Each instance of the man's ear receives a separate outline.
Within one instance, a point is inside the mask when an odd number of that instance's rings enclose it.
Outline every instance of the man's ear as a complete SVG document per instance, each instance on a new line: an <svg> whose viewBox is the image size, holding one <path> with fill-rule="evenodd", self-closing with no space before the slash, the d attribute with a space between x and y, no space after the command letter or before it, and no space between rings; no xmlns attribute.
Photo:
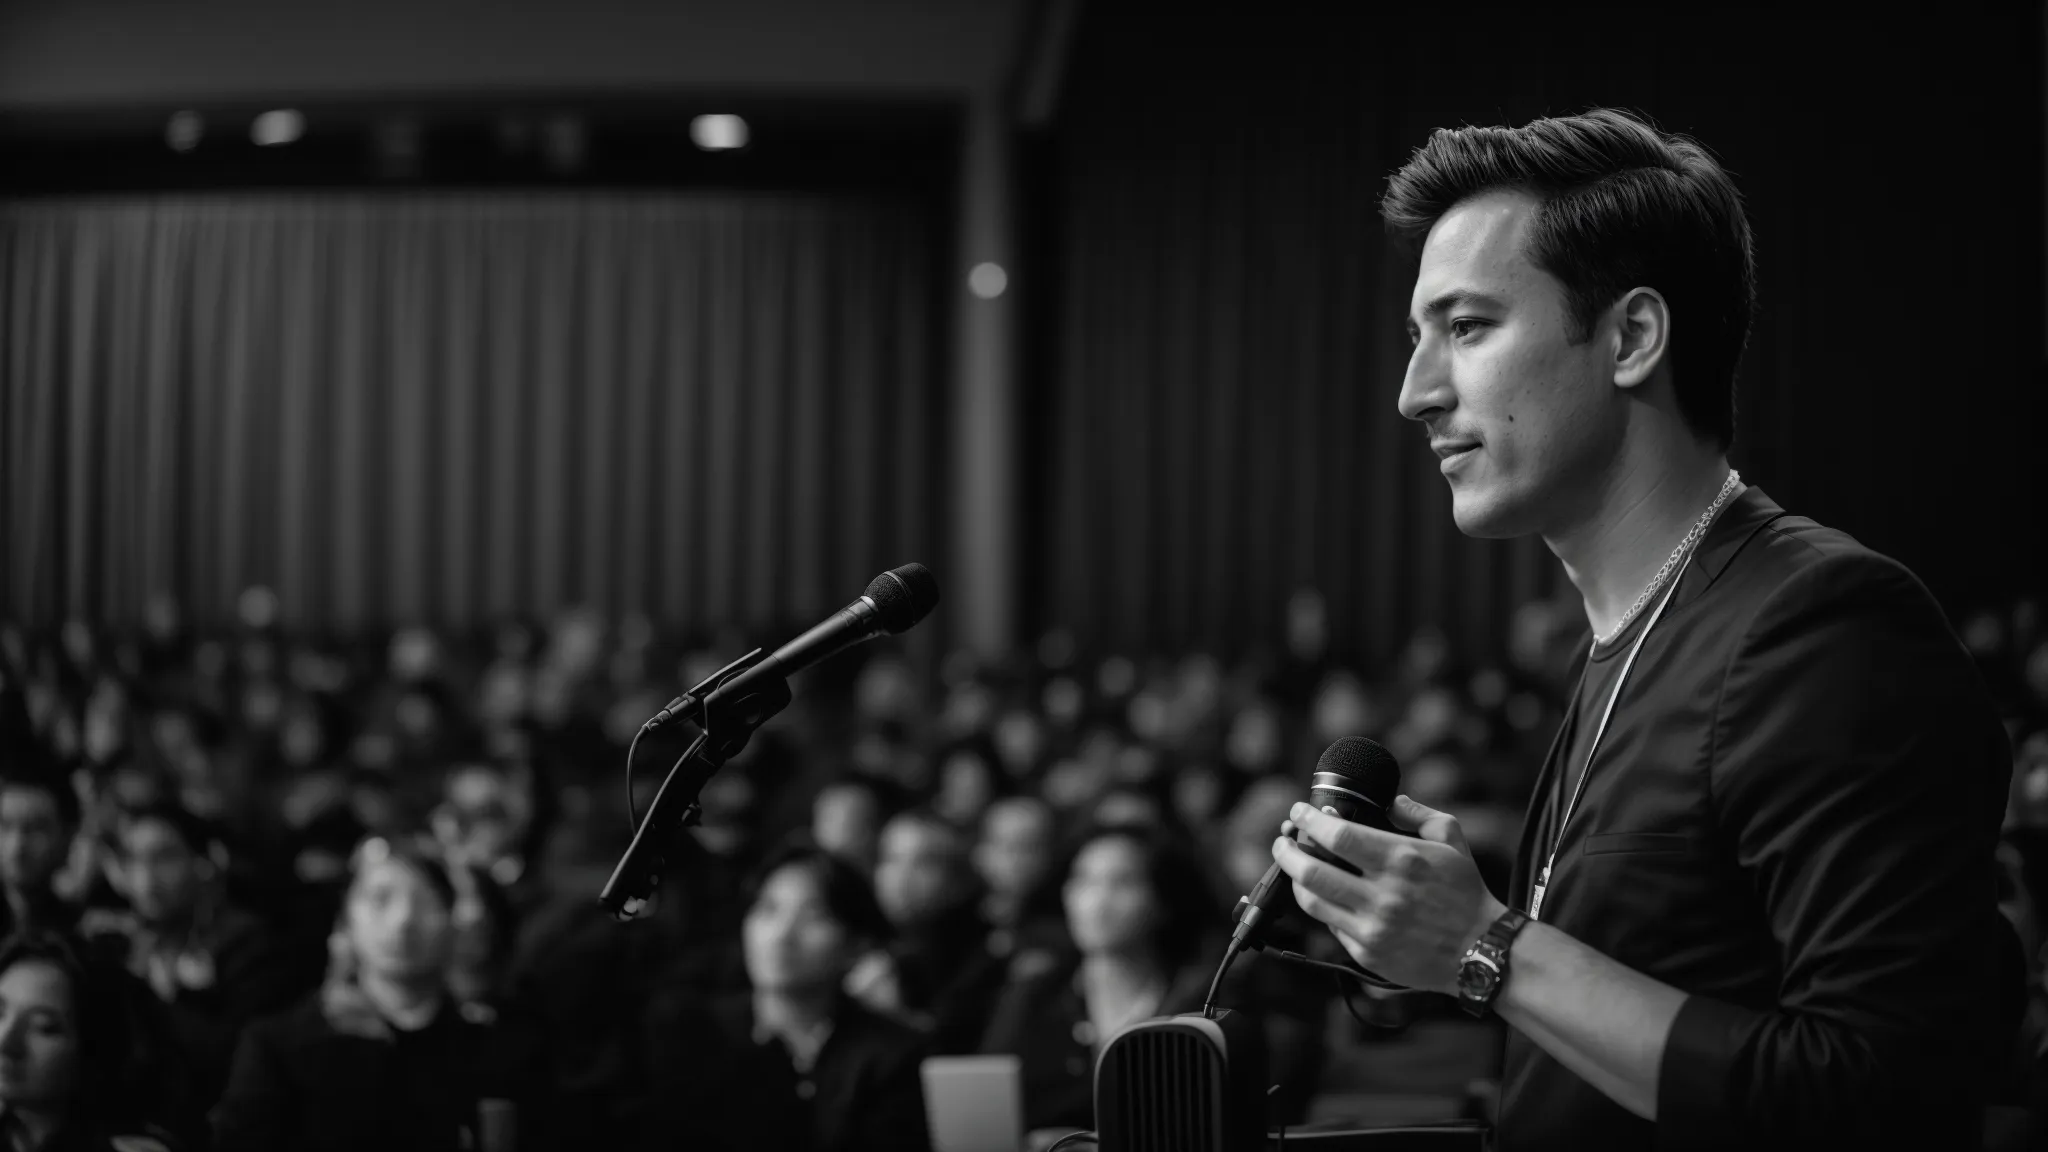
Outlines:
<svg viewBox="0 0 2048 1152"><path fill-rule="evenodd" d="M1666 299L1656 290L1647 286L1630 289L1615 306L1615 348L1614 381L1617 387L1635 388L1651 380L1660 364L1666 361L1671 335L1671 314Z"/></svg>

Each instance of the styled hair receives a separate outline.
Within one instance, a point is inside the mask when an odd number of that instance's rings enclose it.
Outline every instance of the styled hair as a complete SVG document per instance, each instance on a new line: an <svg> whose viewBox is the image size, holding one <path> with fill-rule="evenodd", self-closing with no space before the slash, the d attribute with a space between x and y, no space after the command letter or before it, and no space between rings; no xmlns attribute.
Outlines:
<svg viewBox="0 0 2048 1152"><path fill-rule="evenodd" d="M1568 310L1568 340L1575 345L1590 340L1599 316L1635 286L1653 287L1666 297L1675 320L1669 355L1678 407L1688 426L1726 451L1735 431L1735 376L1756 313L1756 271L1752 237L1737 186L1715 158L1690 137L1659 131L1647 118L1625 111L1597 107L1579 115L1538 119L1519 127L1439 128L1390 179L1379 210L1390 232L1416 243L1455 205L1496 189L1526 192L1541 202L1528 234L1528 257L1563 284Z"/></svg>
<svg viewBox="0 0 2048 1152"><path fill-rule="evenodd" d="M1215 899L1217 889L1201 856L1185 836L1165 823L1091 822L1076 836L1057 874L1062 885L1070 878L1081 854L1095 843L1113 839L1125 841L1137 848L1147 880L1161 913L1151 941L1154 953L1171 972L1193 963L1212 931L1226 921L1226 911Z"/></svg>
<svg viewBox="0 0 2048 1152"><path fill-rule="evenodd" d="M837 855L804 839L789 841L770 854L747 886L745 906L750 907L757 901L770 878L788 868L808 869L816 876L827 912L854 938L876 944L887 943L894 933L868 879L856 866Z"/></svg>

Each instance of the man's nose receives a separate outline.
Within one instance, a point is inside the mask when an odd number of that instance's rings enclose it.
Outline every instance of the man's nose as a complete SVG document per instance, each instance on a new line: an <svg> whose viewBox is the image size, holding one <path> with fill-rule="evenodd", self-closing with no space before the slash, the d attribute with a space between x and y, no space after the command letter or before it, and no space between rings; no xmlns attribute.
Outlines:
<svg viewBox="0 0 2048 1152"><path fill-rule="evenodd" d="M1434 351L1426 340L1417 345L1409 360L1397 402L1397 409L1402 416L1411 420L1426 420L1434 413L1444 411L1452 406L1448 372L1441 356Z"/></svg>

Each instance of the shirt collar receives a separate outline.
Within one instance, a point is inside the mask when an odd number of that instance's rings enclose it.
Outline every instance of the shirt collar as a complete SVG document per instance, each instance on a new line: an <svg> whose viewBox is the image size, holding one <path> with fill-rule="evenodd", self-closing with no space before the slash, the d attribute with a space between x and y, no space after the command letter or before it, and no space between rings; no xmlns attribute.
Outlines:
<svg viewBox="0 0 2048 1152"><path fill-rule="evenodd" d="M1676 599L1681 602L1696 598L1719 577L1751 538L1764 527L1787 513L1757 486L1748 484L1728 505L1709 527L1688 567L1685 583L1692 586L1681 590Z"/></svg>

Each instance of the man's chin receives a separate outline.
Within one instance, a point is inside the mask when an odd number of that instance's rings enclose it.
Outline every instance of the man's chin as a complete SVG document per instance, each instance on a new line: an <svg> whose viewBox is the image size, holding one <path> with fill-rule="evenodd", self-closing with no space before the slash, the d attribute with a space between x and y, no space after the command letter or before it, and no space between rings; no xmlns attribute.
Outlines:
<svg viewBox="0 0 2048 1152"><path fill-rule="evenodd" d="M1521 526L1517 510L1496 499L1487 499L1481 493L1453 491L1453 520L1462 534L1479 539L1507 539L1526 535L1528 530Z"/></svg>

